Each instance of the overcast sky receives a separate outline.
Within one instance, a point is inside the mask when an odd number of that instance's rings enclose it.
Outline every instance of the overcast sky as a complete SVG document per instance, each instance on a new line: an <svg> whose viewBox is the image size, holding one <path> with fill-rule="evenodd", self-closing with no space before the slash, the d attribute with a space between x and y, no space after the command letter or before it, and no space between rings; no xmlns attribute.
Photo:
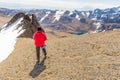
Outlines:
<svg viewBox="0 0 120 80"><path fill-rule="evenodd" d="M15 8L19 9L23 8L21 9L54 9L69 10L88 10L98 8L103 9L107 8L116 7L120 6L120 0L0 0L0 7L8 8L17 9Z"/></svg>

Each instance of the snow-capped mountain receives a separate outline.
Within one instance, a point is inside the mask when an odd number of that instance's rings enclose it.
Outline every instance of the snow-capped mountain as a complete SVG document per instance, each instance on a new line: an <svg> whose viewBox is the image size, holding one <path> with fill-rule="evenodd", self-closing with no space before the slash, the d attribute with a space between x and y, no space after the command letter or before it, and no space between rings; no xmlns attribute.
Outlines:
<svg viewBox="0 0 120 80"><path fill-rule="evenodd" d="M37 18L37 19L45 28L49 28L55 30L71 32L81 32L85 33L86 32L97 31L97 32L106 30L110 30L116 28L120 28L120 7L113 7L115 8L110 8L102 10L103 9L96 9L92 11L79 11L75 10L73 11L65 10L67 11L63 10L48 10L44 9L38 10L40 9L30 10L20 10L8 9L2 8L0 9L0 13L10 16L14 16L17 13L22 12L26 14L35 14Z"/></svg>
<svg viewBox="0 0 120 80"><path fill-rule="evenodd" d="M102 10L104 9L96 9L93 11L80 11L74 10L76 11L71 11L65 10L67 11L59 10L48 10L44 9L38 10L40 9L30 10L20 10L12 9L0 8L0 13L10 16L14 16L16 14L20 12L23 12L29 14L35 14L40 22L41 22L43 21L44 23L44 18L46 21L47 16L53 16L54 18L52 22L56 21L54 20L59 20L60 18L60 16L67 16L77 18L79 21L80 17L86 17L90 19L100 21L110 23L108 22L112 23L110 22L115 23L120 23L120 7L115 7L113 8L109 8Z"/></svg>
<svg viewBox="0 0 120 80"><path fill-rule="evenodd" d="M116 7L118 8L110 8L102 10L100 9L95 9L94 12L92 12L90 16L88 17L94 20L101 21L107 23L120 23L120 7Z"/></svg>
<svg viewBox="0 0 120 80"><path fill-rule="evenodd" d="M21 18L19 19L12 24L6 27L7 24L6 24L3 26L1 31L0 32L0 42L1 46L0 44L0 50L2 53L3 54L4 52L4 55L1 55L0 58L0 62L6 58L6 56L10 55L8 54L10 53L14 50L14 46L16 42L17 37L22 34L25 30L21 28L23 27L21 25L19 28L15 27L19 25L19 22L20 24L23 19L24 18Z"/></svg>
<svg viewBox="0 0 120 80"><path fill-rule="evenodd" d="M2 55L0 57L0 62L7 58L9 54L14 50L14 46L16 42L17 37L27 37L25 38L30 37L30 39L33 35L33 34L36 30L37 28L33 25L38 25L36 24L35 24L37 20L36 16L34 15L26 15L23 13L19 13L17 14L7 23L1 28L0 33L0 45L1 43L0 48L0 50ZM4 53L3 55L2 53L3 53Z"/></svg>

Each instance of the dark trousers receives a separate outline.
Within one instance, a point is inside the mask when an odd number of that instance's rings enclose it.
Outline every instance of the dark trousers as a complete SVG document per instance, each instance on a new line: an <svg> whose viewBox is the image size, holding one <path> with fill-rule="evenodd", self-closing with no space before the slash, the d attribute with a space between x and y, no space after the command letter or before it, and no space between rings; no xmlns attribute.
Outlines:
<svg viewBox="0 0 120 80"><path fill-rule="evenodd" d="M36 46L36 54L37 60L39 63L40 59L40 47L38 46ZM46 49L42 47L41 46L45 59L47 54L46 52Z"/></svg>

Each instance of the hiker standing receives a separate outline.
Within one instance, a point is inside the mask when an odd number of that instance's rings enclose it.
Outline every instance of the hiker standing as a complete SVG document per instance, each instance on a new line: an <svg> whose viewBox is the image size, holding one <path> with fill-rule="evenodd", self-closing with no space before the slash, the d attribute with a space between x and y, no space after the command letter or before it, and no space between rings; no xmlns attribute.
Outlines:
<svg viewBox="0 0 120 80"><path fill-rule="evenodd" d="M46 48L44 47L46 47L45 43L46 39L46 36L44 32L41 27L38 27L36 32L34 33L33 37L36 48L36 52L37 62L39 65L40 61L40 46L44 54L45 59L47 54L46 52Z"/></svg>

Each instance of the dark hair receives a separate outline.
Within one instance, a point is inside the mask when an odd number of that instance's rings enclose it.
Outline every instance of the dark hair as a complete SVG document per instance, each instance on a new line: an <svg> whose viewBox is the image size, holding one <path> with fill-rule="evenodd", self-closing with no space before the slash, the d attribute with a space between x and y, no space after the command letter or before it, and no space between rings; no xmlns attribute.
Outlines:
<svg viewBox="0 0 120 80"><path fill-rule="evenodd" d="M38 31L42 31L42 28L40 27L37 28Z"/></svg>

